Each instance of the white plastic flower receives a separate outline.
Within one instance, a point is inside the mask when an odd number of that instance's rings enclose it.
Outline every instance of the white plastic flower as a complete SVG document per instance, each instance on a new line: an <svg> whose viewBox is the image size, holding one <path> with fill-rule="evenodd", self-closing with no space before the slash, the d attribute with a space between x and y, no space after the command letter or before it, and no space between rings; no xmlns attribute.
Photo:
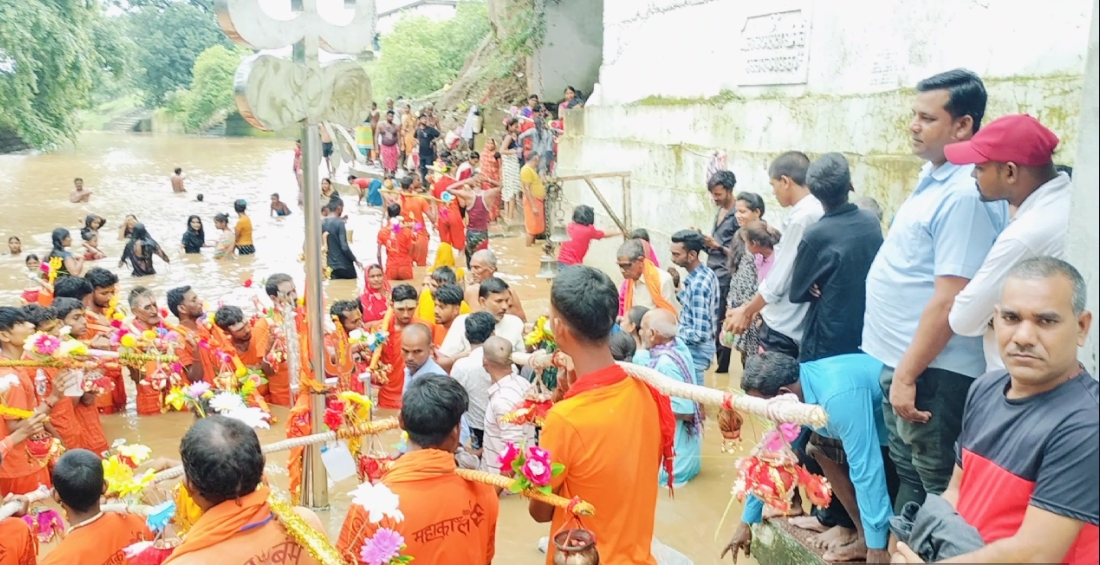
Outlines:
<svg viewBox="0 0 1100 565"><path fill-rule="evenodd" d="M239 420L254 429L260 428L269 430L270 426L268 420L270 416L257 407L247 407L243 406L237 407L222 414L226 417Z"/></svg>
<svg viewBox="0 0 1100 565"><path fill-rule="evenodd" d="M363 483L350 493L352 497L352 502L363 507L368 513L368 518L371 523L379 523L383 518L388 517L397 522L403 521L403 513L398 509L399 497L386 486L380 483L373 485L369 483Z"/></svg>
<svg viewBox="0 0 1100 565"><path fill-rule="evenodd" d="M0 394L6 393L10 388L19 384L19 380L17 376L9 373L0 377Z"/></svg>
<svg viewBox="0 0 1100 565"><path fill-rule="evenodd" d="M210 400L210 405L211 409L223 415L235 409L244 407L243 401L239 395L228 392L220 392Z"/></svg>
<svg viewBox="0 0 1100 565"><path fill-rule="evenodd" d="M361 341L364 336L364 332L360 329L356 329L349 332L348 336L350 340L355 341Z"/></svg>

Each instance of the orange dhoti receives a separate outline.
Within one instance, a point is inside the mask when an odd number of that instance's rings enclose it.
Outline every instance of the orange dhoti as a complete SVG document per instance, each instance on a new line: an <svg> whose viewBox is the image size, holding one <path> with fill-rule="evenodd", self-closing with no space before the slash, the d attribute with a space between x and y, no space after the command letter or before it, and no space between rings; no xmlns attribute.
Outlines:
<svg viewBox="0 0 1100 565"><path fill-rule="evenodd" d="M523 198L523 207L525 228L528 235L538 236L545 232L545 214L544 199L530 198L525 195Z"/></svg>
<svg viewBox="0 0 1100 565"><path fill-rule="evenodd" d="M402 396L404 388L405 372L405 366L401 350L401 332L391 325L387 341L383 345L379 360L381 365L389 366L388 372L382 377L387 381L380 386L378 394L378 407L388 409L400 409L402 405ZM377 331L379 324L375 324L370 331Z"/></svg>

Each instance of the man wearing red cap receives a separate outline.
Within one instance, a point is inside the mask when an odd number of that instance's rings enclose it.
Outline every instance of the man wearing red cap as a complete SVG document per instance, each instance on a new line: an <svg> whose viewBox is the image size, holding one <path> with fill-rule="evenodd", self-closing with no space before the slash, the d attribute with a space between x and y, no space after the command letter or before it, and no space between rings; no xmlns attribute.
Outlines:
<svg viewBox="0 0 1100 565"><path fill-rule="evenodd" d="M913 153L926 161L913 192L896 213L886 237L869 270L866 283L866 303L861 349L885 365L880 380L884 394L883 418L890 435L890 450L901 484L894 509L900 511L906 502L922 503L927 493L940 494L947 488L955 463L955 440L959 435L966 394L973 380L986 370L981 338L956 335L951 331L948 318L955 297L978 272L989 250L1007 221L1007 205L1002 202L983 202L974 188L971 165L955 165L946 159L944 146L971 139L981 128L987 96L982 80L970 70L954 69L918 82L909 129Z"/></svg>
<svg viewBox="0 0 1100 565"><path fill-rule="evenodd" d="M1067 174L1056 170L1052 156L1059 142L1058 137L1033 117L1026 115L1009 115L993 121L970 140L945 146L945 154L948 161L957 165L974 164L974 175L982 199L989 202L1005 200L1015 212L1007 226L997 238L976 275L956 297L949 318L951 329L957 334L967 336L985 336L985 355L989 370L1004 369L992 331L987 331L1006 276L1015 265L1031 257L1048 256L1063 258L1071 206L1071 181Z"/></svg>

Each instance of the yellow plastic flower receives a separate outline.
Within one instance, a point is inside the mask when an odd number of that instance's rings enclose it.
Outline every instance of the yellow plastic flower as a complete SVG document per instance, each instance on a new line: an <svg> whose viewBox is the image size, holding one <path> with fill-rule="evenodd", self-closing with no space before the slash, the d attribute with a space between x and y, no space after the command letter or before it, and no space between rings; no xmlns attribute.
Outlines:
<svg viewBox="0 0 1100 565"><path fill-rule="evenodd" d="M235 376L239 378L244 377L248 374L248 371L246 367L242 366L238 366L235 371Z"/></svg>
<svg viewBox="0 0 1100 565"><path fill-rule="evenodd" d="M150 330L145 330L142 335L143 338L148 341L152 341L156 339L157 336L155 331Z"/></svg>
<svg viewBox="0 0 1100 565"><path fill-rule="evenodd" d="M256 390L257 386L256 382L252 379L248 379L242 383L240 391L243 395L248 396L252 394Z"/></svg>
<svg viewBox="0 0 1100 565"><path fill-rule="evenodd" d="M115 312L112 317L114 320L121 321L125 320L125 315L120 312Z"/></svg>
<svg viewBox="0 0 1100 565"><path fill-rule="evenodd" d="M300 306L304 306L305 304L305 298L303 297L299 297L297 301L297 305Z"/></svg>
<svg viewBox="0 0 1100 565"><path fill-rule="evenodd" d="M126 483L132 482L133 476L133 469L124 463L122 463L116 455L103 460L104 474L104 478L108 485L108 494L115 494L119 493Z"/></svg>
<svg viewBox="0 0 1100 565"><path fill-rule="evenodd" d="M177 411L181 411L186 404L187 400L183 391L180 387L173 387L165 398L165 404Z"/></svg>
<svg viewBox="0 0 1100 565"><path fill-rule="evenodd" d="M84 356L88 355L88 348L86 344L74 339L69 339L62 341L59 351L62 357L80 356Z"/></svg>
<svg viewBox="0 0 1100 565"><path fill-rule="evenodd" d="M119 495L124 497L127 496L141 494L145 488L152 484L155 478L155 472L151 469L147 469L142 475L120 485Z"/></svg>
<svg viewBox="0 0 1100 565"><path fill-rule="evenodd" d="M146 446L138 444L124 444L117 448L118 454L131 460L135 465L139 465L148 459L151 454L151 449Z"/></svg>
<svg viewBox="0 0 1100 565"><path fill-rule="evenodd" d="M354 417L359 420L364 420L369 417L370 409L372 405L372 401L367 397L353 391L344 391L339 394L338 397L346 403L348 409L352 409Z"/></svg>
<svg viewBox="0 0 1100 565"><path fill-rule="evenodd" d="M135 337L131 334L124 334L120 339L120 344L124 347L128 348L132 348L136 345L137 341Z"/></svg>

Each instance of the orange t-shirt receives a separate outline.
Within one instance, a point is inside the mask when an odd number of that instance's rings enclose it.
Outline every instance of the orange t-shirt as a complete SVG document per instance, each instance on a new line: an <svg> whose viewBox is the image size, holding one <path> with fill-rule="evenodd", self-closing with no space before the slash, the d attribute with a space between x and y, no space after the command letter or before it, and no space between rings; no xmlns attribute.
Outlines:
<svg viewBox="0 0 1100 565"><path fill-rule="evenodd" d="M659 473L662 443L657 406L645 384L629 377L618 383L584 392L555 404L546 417L539 446L549 451L554 462L565 464L565 471L551 482L555 492L568 499L576 496L594 505L597 514L584 518L584 525L593 531L598 541L602 565L657 565L651 553L658 489L654 479ZM550 532L556 532L570 519L562 509L555 509ZM551 541L545 562L552 565L555 549ZM624 371L619 366L613 365L600 371Z"/></svg>
<svg viewBox="0 0 1100 565"><path fill-rule="evenodd" d="M153 535L146 525L146 520L138 515L105 512L98 518L72 531L47 555L39 561L39 565L69 565L78 563L82 565L121 565L127 562L123 550L130 545L143 541L153 540Z"/></svg>
<svg viewBox="0 0 1100 565"><path fill-rule="evenodd" d="M39 401L35 389L35 385L29 369L17 368L0 368L0 379L8 375L15 375L18 380L18 384L13 384L4 394L0 395L0 402L8 407L31 411L38 405ZM14 446L0 464L0 479L18 479L34 476L42 472L45 467L45 461L35 462L27 451L28 442L25 441ZM0 428L0 440L10 435L5 422ZM14 416L4 416L2 420L20 420ZM23 494L37 487L37 482L28 491L15 493ZM9 494L5 492L0 495Z"/></svg>
<svg viewBox="0 0 1100 565"><path fill-rule="evenodd" d="M379 358L379 363L390 367L387 383L381 386L378 392L378 408L400 409L402 405L402 396L404 388L405 374L405 366L401 349L401 340L402 332L396 329L396 326L391 326L388 339L382 347L382 352ZM381 322L370 325L370 331L376 331L380 326Z"/></svg>
<svg viewBox="0 0 1100 565"><path fill-rule="evenodd" d="M62 397L50 412L49 417L50 422L60 435L62 442L66 449L81 448L83 443L83 433L81 424L76 416L74 402L80 400L69 397ZM53 382L59 371L58 369L45 368L40 370L46 374L46 396L52 394L53 388Z"/></svg>
<svg viewBox="0 0 1100 565"><path fill-rule="evenodd" d="M184 338L182 346L175 352L179 359L180 364L186 369L193 365L197 361L201 363L203 368L203 380L211 385L218 372L218 363L212 352L207 348L199 348L199 354L196 360L195 349ZM203 340L209 341L211 337L210 330L200 324L197 330L191 330L181 325L176 329L192 336L196 342Z"/></svg>
<svg viewBox="0 0 1100 565"><path fill-rule="evenodd" d="M31 531L28 525L20 518L8 518L0 521L0 565L35 565L38 551L38 539Z"/></svg>
<svg viewBox="0 0 1100 565"><path fill-rule="evenodd" d="M401 204L403 216L409 221L425 224L426 220L426 215L430 212L431 206L428 199L420 196L402 195L402 200Z"/></svg>
<svg viewBox="0 0 1100 565"><path fill-rule="evenodd" d="M413 556L419 565L487 565L492 563L495 552L495 535L499 511L499 499L493 487L464 480L455 474L454 454L434 449L422 449L405 454L397 459L381 478L381 482L398 495L404 520L398 524L387 518L378 524L368 523L366 510L357 504L350 507L337 543L337 548L348 562L358 563L360 551L367 537L372 536L379 527L391 528L403 536L407 547L403 554Z"/></svg>
<svg viewBox="0 0 1100 565"><path fill-rule="evenodd" d="M385 275L388 280L410 280L413 276L413 258L411 254L415 236L413 230L403 226L395 232L391 226L384 226L379 230L377 239L378 245L386 248L386 256Z"/></svg>

